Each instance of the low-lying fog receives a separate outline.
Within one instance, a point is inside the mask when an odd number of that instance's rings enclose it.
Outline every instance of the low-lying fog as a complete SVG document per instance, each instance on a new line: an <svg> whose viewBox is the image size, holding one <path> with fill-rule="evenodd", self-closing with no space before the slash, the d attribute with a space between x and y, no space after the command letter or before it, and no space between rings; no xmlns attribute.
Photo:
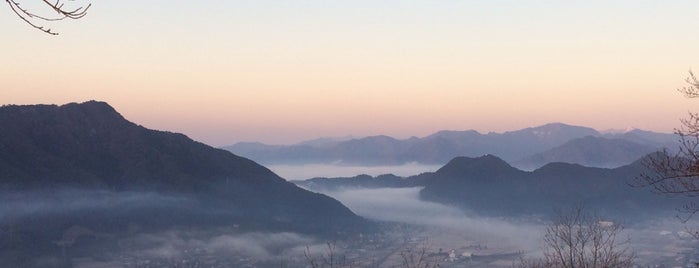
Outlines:
<svg viewBox="0 0 699 268"><path fill-rule="evenodd" d="M399 176L409 176L438 170L443 165L426 165L415 163L408 163L408 164L393 166L357 166L345 165L323 164L291 165L267 165L267 167L278 175L288 180L301 180L319 177L352 177L360 174L364 174L372 176L376 176L386 174L393 174Z"/></svg>
<svg viewBox="0 0 699 268"><path fill-rule="evenodd" d="M531 222L521 221L515 223L501 219L471 216L456 208L436 203L419 200L420 187L409 188L352 189L325 193L339 200L357 214L364 217L377 220L404 223L440 229L466 234L472 239L485 243L495 241L516 247L522 250L535 250L542 235L543 229L537 224Z"/></svg>
<svg viewBox="0 0 699 268"><path fill-rule="evenodd" d="M420 187L410 188L346 189L323 193L339 200L357 214L371 219L404 223L422 227L419 236L425 237L432 248L455 249L457 254L465 253L489 255L493 256L492 261L487 263L465 262L443 265L445 267L511 267L516 258L512 259L510 253L524 253L526 257L536 257L541 255L543 244L542 240L548 219L534 218L522 219L481 217L446 205L419 200ZM687 226L675 218L650 219L647 224L621 223L626 226L622 234L623 239L630 238L629 246L638 256L637 262L642 265L659 265L674 266L699 261L699 242L687 232ZM480 245L480 250L474 250L474 245ZM487 246L489 250L482 250Z"/></svg>
<svg viewBox="0 0 699 268"><path fill-rule="evenodd" d="M35 265L42 267L66 266L80 267L305 267L308 263L305 253L310 251L310 257L318 259L326 250L326 241L313 236L284 232L269 233L240 231L236 226L171 228L160 230L130 230L106 233L96 230L89 230L79 225L69 226L52 240L41 245L17 232L22 226L13 226L12 222L25 217L35 217L42 214L57 215L68 213L107 211L122 207L156 206L162 208L189 207L203 209L199 204L187 198L149 193L66 190L57 192L18 195L6 194L0 196L0 266L24 267L23 258L33 261ZM344 241L333 241L336 257L344 257L362 267L393 267L401 262L401 254L405 249L425 247L429 253L444 259L443 254L454 253L456 258L452 261L442 263L441 267L511 267L522 256L535 257L541 255L543 234L548 219L535 218L521 219L483 217L441 204L419 200L419 188L383 188L379 189L346 189L325 193L339 200L357 214L373 220L389 222L379 234L369 234ZM676 218L653 220L643 224L627 223L623 235L631 239L631 246L638 254L638 264L643 266L662 265L669 267L682 267L699 260L699 243Z"/></svg>
<svg viewBox="0 0 699 268"><path fill-rule="evenodd" d="M286 232L255 232L243 231L236 225L225 226L213 225L191 225L184 227L170 226L163 224L156 228L145 228L129 221L128 217L151 218L148 224L158 224L158 216L146 213L158 210L189 210L204 211L211 210L205 204L186 196L144 192L73 189L53 189L20 193L8 192L0 193L0 267L278 267L282 264L294 267L307 262L304 252L310 252L315 257L326 249L325 241L309 235ZM95 217L106 221L95 224Z"/></svg>

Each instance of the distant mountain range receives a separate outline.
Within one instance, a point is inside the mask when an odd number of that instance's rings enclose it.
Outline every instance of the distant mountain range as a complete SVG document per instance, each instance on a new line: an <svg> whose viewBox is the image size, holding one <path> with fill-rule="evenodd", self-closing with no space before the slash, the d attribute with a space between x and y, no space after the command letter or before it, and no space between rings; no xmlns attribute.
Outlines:
<svg viewBox="0 0 699 268"><path fill-rule="evenodd" d="M613 167L626 164L648 153L665 148L675 148L678 138L675 134L658 133L634 129L629 131L611 133L603 133L588 127L573 126L560 123L554 123L541 126L501 133L492 133L482 134L474 130L462 131L443 131L421 138L412 138L401 140L386 136L377 136L349 139L323 139L291 145L269 145L258 143L240 143L222 148L265 164L312 164L322 163L329 164L375 166L382 165L399 165L413 162L425 164L445 164L454 157L465 156L472 157L487 154L497 155L506 161L518 167L529 170L537 168L551 162L567 162L599 167Z"/></svg>
<svg viewBox="0 0 699 268"><path fill-rule="evenodd" d="M547 163L560 162L580 164L586 166L611 168L625 165L631 163L636 160L641 156L660 150L660 144L648 142L649 143L638 143L627 139L615 138L607 138L591 136L586 137L573 139L561 145L543 152L535 154L513 162L513 166L527 170L532 170L546 165Z"/></svg>
<svg viewBox="0 0 699 268"><path fill-rule="evenodd" d="M105 102L90 101L82 104L9 106L0 106L0 198L0 225L12 223L13 228L29 228L39 223L44 233L52 228L61 229L74 225L84 226L100 231L122 231L129 226L139 226L144 229L194 225L211 225L236 226L248 230L263 230L295 231L318 234L333 234L359 228L367 223L337 201L324 195L310 192L284 180L266 168L252 161L192 140L181 134L147 129L126 120ZM37 208L48 208L46 213L38 213ZM5 207L15 201L20 202L14 207ZM65 207L78 202L78 207ZM19 210L27 206L27 214Z"/></svg>
<svg viewBox="0 0 699 268"><path fill-rule="evenodd" d="M619 218L635 219L660 214L672 214L688 200L681 198L671 198L653 193L648 188L638 188L630 186L639 175L646 171L640 159L628 165L612 169L589 167L565 163L551 163L531 172L521 170L513 167L503 160L493 155L487 155L479 157L458 157L453 159L437 171L403 178L390 175L374 177L363 175L351 178L315 178L294 183L315 191L325 192L353 188L414 187L425 187L419 192L422 199L456 206L475 213L493 216L519 216L535 214L552 214L557 209L565 209L580 205L604 215L613 215Z"/></svg>

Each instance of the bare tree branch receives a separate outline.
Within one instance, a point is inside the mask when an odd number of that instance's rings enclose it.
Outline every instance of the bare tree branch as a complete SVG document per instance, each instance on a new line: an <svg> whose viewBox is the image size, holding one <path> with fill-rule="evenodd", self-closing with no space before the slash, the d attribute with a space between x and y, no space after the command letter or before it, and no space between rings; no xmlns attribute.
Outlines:
<svg viewBox="0 0 699 268"><path fill-rule="evenodd" d="M426 242L415 248L407 248L401 251L400 255L402 259L401 268L433 268L440 267L439 257L435 256L430 256L429 251L430 247L428 243Z"/></svg>
<svg viewBox="0 0 699 268"><path fill-rule="evenodd" d="M58 35L58 33L53 31L49 28L40 25L35 21L42 21L49 22L63 20L67 18L72 19L79 19L85 16L88 10L91 6L91 3L86 6L79 6L73 9L68 9L62 1L56 0L56 2L51 2L47 0L42 0L43 5L44 4L52 10L56 12L56 16L49 16L41 15L21 6L20 2L16 0L5 0L16 15L25 22L34 28L52 35Z"/></svg>
<svg viewBox="0 0 699 268"><path fill-rule="evenodd" d="M684 80L690 85L679 89L677 90L679 91L689 98L694 98L699 97L699 81L692 71L690 69L689 74L689 76Z"/></svg>
<svg viewBox="0 0 699 268"><path fill-rule="evenodd" d="M580 207L567 212L560 212L557 218L547 226L544 238L544 257L532 260L521 260L520 267L535 268L571 268L582 267L599 268L608 267L631 268L634 264L635 254L627 247L629 239L619 241L618 237L623 229L621 225L612 222L606 221L599 217L587 213Z"/></svg>
<svg viewBox="0 0 699 268"><path fill-rule="evenodd" d="M355 263L346 259L345 256L339 257L337 255L336 248L335 244L330 242L326 242L326 246L325 253L321 253L319 256L315 256L311 251L308 245L304 251L304 256L309 266L313 268L349 268L358 267Z"/></svg>
<svg viewBox="0 0 699 268"><path fill-rule="evenodd" d="M689 117L680 120L682 124L675 132L680 137L679 142L679 149L676 154L671 154L666 150L662 152L654 154L644 160L644 164L649 170L637 178L634 186L651 187L658 193L669 195L676 195L694 198L699 198L699 114L690 112ZM689 76L685 79L687 86L677 89L687 98L699 98L699 80L690 69ZM691 202L680 209L684 216L678 216L683 222L687 222L691 217L699 212L699 204L695 202Z"/></svg>

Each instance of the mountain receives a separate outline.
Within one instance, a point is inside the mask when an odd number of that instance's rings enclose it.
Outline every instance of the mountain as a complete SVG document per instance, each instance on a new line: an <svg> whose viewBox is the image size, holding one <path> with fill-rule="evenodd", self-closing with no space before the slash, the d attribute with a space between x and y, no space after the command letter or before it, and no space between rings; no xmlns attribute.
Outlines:
<svg viewBox="0 0 699 268"><path fill-rule="evenodd" d="M671 133L661 133L637 129L631 129L631 130L618 133L606 133L601 136L607 138L611 138L622 139L634 142L641 144L649 144L658 147L663 148L667 148L674 151L678 146L678 142L680 138L677 134Z"/></svg>
<svg viewBox="0 0 699 268"><path fill-rule="evenodd" d="M367 223L334 199L304 190L284 180L266 168L252 161L192 140L181 134L147 129L128 121L106 103L92 101L79 104L73 103L60 106L52 105L0 106L0 192L3 199L0 211L6 210L11 212L0 217L0 224L30 227L41 222L42 230L59 229L79 225L106 232L119 231L131 225L154 229L194 225L235 225L248 230L283 230L317 234L333 234L359 228ZM36 209L45 209L47 213L37 213ZM27 206L26 214L20 210Z"/></svg>
<svg viewBox="0 0 699 268"><path fill-rule="evenodd" d="M648 219L650 215L654 216L672 214L684 204L688 203L686 198L664 196L653 193L648 188L638 188L630 186L639 175L646 171L642 158L621 167L611 169L591 167L561 162L551 163L533 171L524 171L513 167L503 160L493 155L486 155L478 157L458 157L453 159L437 171L403 178L390 175L374 177L363 175L350 178L319 178L294 182L314 191L329 191L353 188L382 188L423 187L420 192L421 199L455 206L474 213L491 216L506 217L537 215L551 215L558 209L565 209L575 206L583 205L587 208L603 215L612 215L618 218L635 219Z"/></svg>
<svg viewBox="0 0 699 268"><path fill-rule="evenodd" d="M486 154L496 154L508 161L515 161L536 152L541 152L558 146L572 139L592 135L600 135L595 129L556 123L502 133L492 133L482 134L476 131L441 131L423 138L412 138L401 140L386 136L375 136L325 143L321 146L317 146L312 143L303 143L285 146L281 145L267 145L255 143L241 143L223 148L227 150L266 164L298 164L321 163L337 163L351 165L396 165L414 162L426 164L443 164L455 157L462 156L476 156Z"/></svg>
<svg viewBox="0 0 699 268"><path fill-rule="evenodd" d="M635 142L630 139L612 138L607 138L591 136L574 139L552 149L526 157L520 160L513 162L513 165L524 170L532 170L553 162L561 162L579 164L586 166L611 168L626 165L650 153L664 149L660 143L656 143L654 147L650 142L642 143Z"/></svg>
<svg viewBox="0 0 699 268"><path fill-rule="evenodd" d="M453 160L427 178L420 194L423 199L457 206L475 212L500 216L509 215L550 214L555 210L580 205L603 214L631 218L657 213L671 213L688 200L681 198L670 198L652 193L648 189L629 186L646 169L639 160L628 165L612 169L598 168L566 163L551 163L531 172L522 171L509 165L501 159L493 156L483 156L475 158L461 157Z"/></svg>

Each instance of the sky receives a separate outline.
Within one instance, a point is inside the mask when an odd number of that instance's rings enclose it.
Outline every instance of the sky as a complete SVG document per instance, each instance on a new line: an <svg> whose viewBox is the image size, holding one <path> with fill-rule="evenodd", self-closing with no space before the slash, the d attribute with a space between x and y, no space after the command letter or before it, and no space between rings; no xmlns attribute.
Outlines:
<svg viewBox="0 0 699 268"><path fill-rule="evenodd" d="M58 104L96 100L107 101L129 120L150 128L184 133L192 138L217 147L243 141L287 144L318 137L385 135L403 138L428 135L439 130L508 131L555 122L592 127L601 130L633 127L670 133L690 111L699 111L699 100L684 99L677 91L691 68L699 71L699 1L544 1L368 0L334 1L321 0L138 1L117 1L93 1L86 17L79 20L44 23L61 34L53 37L29 27L12 13L7 4L0 11L1 51L0 104ZM17 0L32 8L38 0ZM69 4L89 2L78 0Z"/></svg>

